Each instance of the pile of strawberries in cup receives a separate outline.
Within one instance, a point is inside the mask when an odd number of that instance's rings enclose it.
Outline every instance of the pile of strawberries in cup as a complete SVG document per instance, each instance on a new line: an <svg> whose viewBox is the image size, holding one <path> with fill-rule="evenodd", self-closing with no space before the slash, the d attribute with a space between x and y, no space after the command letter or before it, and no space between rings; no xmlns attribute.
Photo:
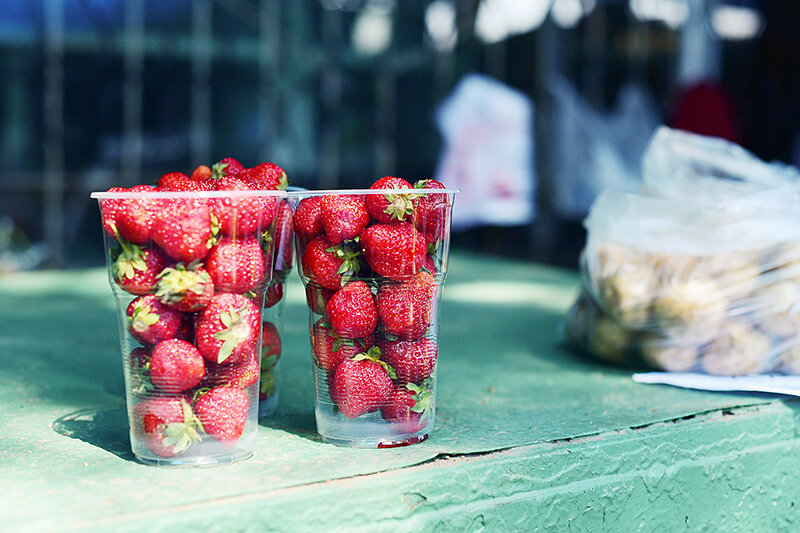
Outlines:
<svg viewBox="0 0 800 533"><path fill-rule="evenodd" d="M310 314L310 336L315 372L317 429L326 441L358 446L411 444L425 438L432 427L438 350L437 297L446 272L452 196L439 181L428 179L413 184L401 178L388 176L378 180L366 191L311 191L291 197L295 207L293 220L300 274L305 286Z"/></svg>
<svg viewBox="0 0 800 533"><path fill-rule="evenodd" d="M159 463L161 459L178 457L187 463L224 460L251 453L257 427L258 383L262 382L261 400L270 392L271 371L280 356L280 340L276 328L267 322L262 328L262 308L279 302L282 294L281 275L273 282L272 271L284 272L291 268L291 209L285 197L287 174L273 162L246 168L234 158L225 158L211 167L199 166L189 175L175 171L161 176L156 186L115 187L98 194L108 253L109 276L120 308L126 366L126 383L133 450L142 461Z"/></svg>

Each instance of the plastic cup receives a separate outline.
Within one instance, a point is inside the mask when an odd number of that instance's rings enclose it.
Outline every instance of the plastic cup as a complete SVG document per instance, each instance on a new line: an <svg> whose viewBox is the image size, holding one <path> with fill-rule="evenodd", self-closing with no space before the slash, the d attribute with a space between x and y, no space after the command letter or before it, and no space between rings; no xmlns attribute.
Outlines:
<svg viewBox="0 0 800 533"><path fill-rule="evenodd" d="M259 391L259 418L266 418L273 415L279 403L280 383L279 363L282 353L283 314L286 298L286 281L292 269L294 255L292 221L293 210L290 202L285 197L278 206L274 234L273 276L266 293L262 314L263 326L261 369Z"/></svg>
<svg viewBox="0 0 800 533"><path fill-rule="evenodd" d="M305 288L309 310L309 329L313 366L316 426L324 441L338 445L358 447L395 447L425 441L434 426L439 343L439 311L443 284L447 275L451 212L456 189L419 189L310 191L290 193L289 198L295 208L294 223L298 270Z"/></svg>
<svg viewBox="0 0 800 533"><path fill-rule="evenodd" d="M120 192L91 193L99 202L104 231L108 277L116 302L132 451L141 462L152 465L199 465L234 462L250 457L255 447L258 423L259 378L262 344L262 312L266 292L272 278L275 221L277 208L285 192L273 191L162 192L124 190Z"/></svg>

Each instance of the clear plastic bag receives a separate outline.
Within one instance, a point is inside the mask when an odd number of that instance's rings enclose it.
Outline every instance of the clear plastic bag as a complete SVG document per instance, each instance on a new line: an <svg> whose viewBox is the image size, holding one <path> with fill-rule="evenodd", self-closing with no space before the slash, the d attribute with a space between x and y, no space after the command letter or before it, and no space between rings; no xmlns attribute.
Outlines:
<svg viewBox="0 0 800 533"><path fill-rule="evenodd" d="M654 137L644 159L644 188L641 194L606 191L596 200L585 222L589 238L582 254L583 293L567 316L567 332L571 339L602 359L620 362L638 359L658 369L670 371L699 371L720 375L740 375L773 372L800 373L800 191L797 171L782 165L764 163L734 144L663 128Z"/></svg>

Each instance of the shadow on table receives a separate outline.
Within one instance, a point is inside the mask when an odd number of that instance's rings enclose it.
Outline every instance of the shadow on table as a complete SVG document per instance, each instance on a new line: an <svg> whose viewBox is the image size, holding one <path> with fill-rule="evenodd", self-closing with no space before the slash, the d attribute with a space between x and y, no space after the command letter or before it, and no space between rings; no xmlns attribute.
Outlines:
<svg viewBox="0 0 800 533"><path fill-rule="evenodd" d="M135 457L131 450L130 438L128 432L128 422L126 410L120 407L105 410L85 409L64 415L53 422L51 426L57 433L72 438L78 439L103 449L125 460L136 461Z"/></svg>

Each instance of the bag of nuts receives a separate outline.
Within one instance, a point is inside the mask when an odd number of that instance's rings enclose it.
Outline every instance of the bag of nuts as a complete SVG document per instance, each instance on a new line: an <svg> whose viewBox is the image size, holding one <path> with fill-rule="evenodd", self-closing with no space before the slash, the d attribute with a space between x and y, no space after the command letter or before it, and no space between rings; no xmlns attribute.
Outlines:
<svg viewBox="0 0 800 533"><path fill-rule="evenodd" d="M703 372L720 375L741 375L774 372L800 374L800 174L790 167L765 163L728 142L662 128L653 138L644 159L644 187L641 194L606 191L598 197L585 221L587 241L581 257L582 293L566 317L567 337L599 358L618 363L643 362L659 370Z"/></svg>

